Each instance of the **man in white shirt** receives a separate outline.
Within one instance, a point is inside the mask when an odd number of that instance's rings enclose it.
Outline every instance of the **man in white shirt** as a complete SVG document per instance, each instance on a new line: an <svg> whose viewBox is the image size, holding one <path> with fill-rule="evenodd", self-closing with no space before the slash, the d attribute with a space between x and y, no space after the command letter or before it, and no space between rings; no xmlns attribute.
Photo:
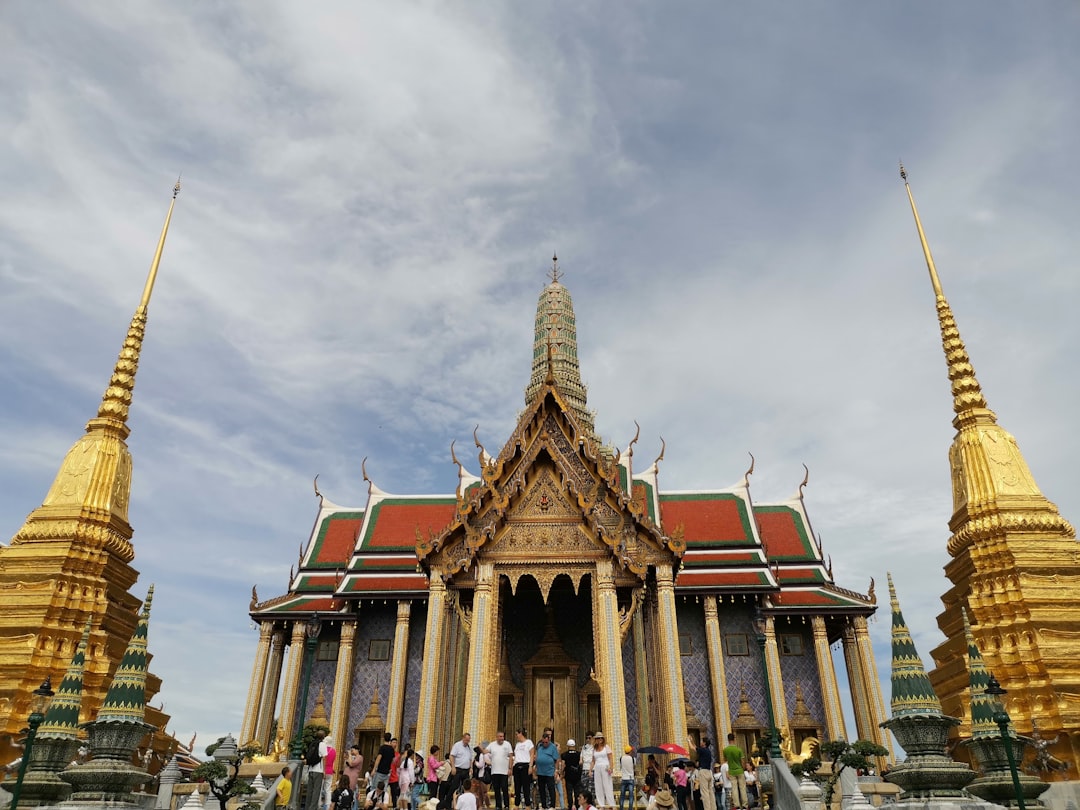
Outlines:
<svg viewBox="0 0 1080 810"><path fill-rule="evenodd" d="M465 780L471 779L471 769L475 755L471 745L471 733L465 732L460 740L453 745L450 752L450 758L455 769L453 792L456 792Z"/></svg>
<svg viewBox="0 0 1080 810"><path fill-rule="evenodd" d="M627 745L620 759L620 769L621 783L618 804L619 810L623 810L625 804L627 810L634 810L635 802L635 761L633 755L634 747Z"/></svg>
<svg viewBox="0 0 1080 810"><path fill-rule="evenodd" d="M515 788L515 808L521 808L523 798L525 808L531 808L531 768L533 764L534 743L527 737L525 727L518 729L516 735L517 741L514 748L513 758L513 772Z"/></svg>
<svg viewBox="0 0 1080 810"><path fill-rule="evenodd" d="M490 758L491 772L491 782L495 795L495 810L509 810L508 776L510 771L510 762L513 757L513 747L505 738L505 733L501 730L497 732L495 741L491 742L487 748L487 752Z"/></svg>

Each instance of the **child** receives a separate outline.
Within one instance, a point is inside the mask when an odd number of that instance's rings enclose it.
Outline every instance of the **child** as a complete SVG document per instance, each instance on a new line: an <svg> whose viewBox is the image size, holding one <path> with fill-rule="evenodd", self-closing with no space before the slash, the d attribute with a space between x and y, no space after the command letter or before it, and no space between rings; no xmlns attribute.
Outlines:
<svg viewBox="0 0 1080 810"><path fill-rule="evenodd" d="M354 793L350 785L350 780L347 775L342 774L339 779L336 789L331 793L331 802L334 810L352 810L354 801Z"/></svg>
<svg viewBox="0 0 1080 810"><path fill-rule="evenodd" d="M275 808L281 810L288 806L291 796L292 785L291 778L291 772L290 767L286 766L281 769L281 777L276 786Z"/></svg>

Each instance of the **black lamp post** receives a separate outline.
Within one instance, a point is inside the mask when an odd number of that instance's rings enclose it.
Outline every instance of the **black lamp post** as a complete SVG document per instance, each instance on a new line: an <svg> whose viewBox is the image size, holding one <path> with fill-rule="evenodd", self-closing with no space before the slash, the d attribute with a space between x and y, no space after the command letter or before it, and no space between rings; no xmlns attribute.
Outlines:
<svg viewBox="0 0 1080 810"><path fill-rule="evenodd" d="M37 731L43 721L48 704L54 693L51 687L51 676L47 676L39 688L32 692L31 712L28 718L28 731L25 740L23 754L21 759L16 782L12 794L10 810L17 810L21 789L32 751Z"/></svg>
<svg viewBox="0 0 1080 810"><path fill-rule="evenodd" d="M782 757L775 720L775 716L771 690L771 685L765 649L766 643L766 637L767 621L760 609L756 609L752 621L755 637L759 648L766 689L766 703L770 735L769 754L770 760L777 759Z"/></svg>
<svg viewBox="0 0 1080 810"><path fill-rule="evenodd" d="M296 729L291 752L292 758L300 758L303 754L303 723L309 691L311 677L321 626L318 613L316 611L306 623L305 628L305 644L306 662L301 697L297 710L295 725Z"/></svg>
<svg viewBox="0 0 1080 810"><path fill-rule="evenodd" d="M1008 761L1019 810L1026 810L1018 773L1011 737L1008 732L1008 726L1010 718L1001 699L1007 692L991 673L984 694L992 696L998 704L992 720L998 725Z"/></svg>

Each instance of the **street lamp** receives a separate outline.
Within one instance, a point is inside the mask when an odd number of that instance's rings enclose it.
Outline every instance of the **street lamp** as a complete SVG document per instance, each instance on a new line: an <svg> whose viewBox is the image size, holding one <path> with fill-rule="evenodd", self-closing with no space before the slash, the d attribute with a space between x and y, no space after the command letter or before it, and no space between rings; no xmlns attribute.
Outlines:
<svg viewBox="0 0 1080 810"><path fill-rule="evenodd" d="M752 622L756 640L759 647L761 661L765 682L766 699L770 736L769 752L770 759L779 759L783 756L780 747L776 725L767 658L765 653L767 621L765 616L758 607L754 612Z"/></svg>
<svg viewBox="0 0 1080 810"><path fill-rule="evenodd" d="M984 694L994 698L997 706L992 719L998 725L1010 770L1019 810L1026 810L1018 773L1016 761L1012 743L1012 738L1008 731L1008 726L1010 718L1001 699L1007 692L1000 684L991 673Z"/></svg>
<svg viewBox="0 0 1080 810"><path fill-rule="evenodd" d="M303 756L303 723L309 691L311 677L321 624L317 611L308 620L305 625L305 651L307 660L301 694L301 699L297 708L296 729L291 754L294 759Z"/></svg>
<svg viewBox="0 0 1080 810"><path fill-rule="evenodd" d="M17 810L21 789L32 751L37 731L44 719L45 712L54 692L51 688L51 676L47 676L39 688L32 692L31 712L28 718L28 731L25 740L23 754L21 759L16 782L12 795L10 810Z"/></svg>

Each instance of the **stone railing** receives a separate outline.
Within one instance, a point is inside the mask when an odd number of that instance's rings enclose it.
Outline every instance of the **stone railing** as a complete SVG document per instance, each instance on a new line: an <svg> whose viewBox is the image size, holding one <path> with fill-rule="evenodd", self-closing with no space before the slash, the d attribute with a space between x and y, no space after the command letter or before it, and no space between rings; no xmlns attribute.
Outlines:
<svg viewBox="0 0 1080 810"><path fill-rule="evenodd" d="M799 782L791 772L787 763L783 758L777 757L772 760L773 794L773 800L771 806L773 810L801 810L802 804Z"/></svg>

